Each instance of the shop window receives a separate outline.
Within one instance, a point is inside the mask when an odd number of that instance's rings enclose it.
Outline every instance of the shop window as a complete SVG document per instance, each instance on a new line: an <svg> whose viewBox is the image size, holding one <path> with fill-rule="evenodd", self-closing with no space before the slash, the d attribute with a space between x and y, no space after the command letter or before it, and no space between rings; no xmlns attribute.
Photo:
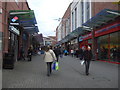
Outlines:
<svg viewBox="0 0 120 90"><path fill-rule="evenodd" d="M120 62L120 42L119 38L120 32L116 32L111 34L110 35L110 58L111 60L116 62Z"/></svg>
<svg viewBox="0 0 120 90"><path fill-rule="evenodd" d="M108 42L109 35L105 35L105 36L98 37L97 41L98 49L97 47L98 55L98 59L103 60L108 60L108 44L109 40Z"/></svg>

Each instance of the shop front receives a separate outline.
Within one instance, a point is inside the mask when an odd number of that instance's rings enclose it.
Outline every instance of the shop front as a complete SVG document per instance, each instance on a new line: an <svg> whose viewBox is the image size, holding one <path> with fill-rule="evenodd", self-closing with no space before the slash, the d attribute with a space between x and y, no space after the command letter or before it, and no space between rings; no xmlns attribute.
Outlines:
<svg viewBox="0 0 120 90"><path fill-rule="evenodd" d="M71 44L70 49L76 50L77 48L78 50L78 39L76 38L72 40L71 39Z"/></svg>
<svg viewBox="0 0 120 90"><path fill-rule="evenodd" d="M36 19L34 13L34 11L32 10L11 10L10 13L10 17L14 18L11 20L14 22L18 21L20 23L15 25L21 26L20 27L20 36L19 40L20 38L19 45L19 59L21 56L21 48L23 48L24 54L26 58L28 49L32 44L32 39L31 39L34 34L35 34L39 31L37 25L36 27L37 24ZM17 19L19 20L16 20Z"/></svg>
<svg viewBox="0 0 120 90"><path fill-rule="evenodd" d="M8 53L4 53L3 58L3 68L6 69L12 69L14 68L14 64L18 59L19 57L20 59L21 53L20 55L21 49L21 47L24 47L24 51L26 52L23 52L27 54L28 49L30 45L30 36L33 36L31 35L38 32L38 27L34 25L37 24L36 19L34 13L34 11L32 10L11 10L9 13L9 18L8 22L9 20L8 25L9 25L8 28L9 26L8 38L9 36L8 41Z"/></svg>
<svg viewBox="0 0 120 90"><path fill-rule="evenodd" d="M110 62L116 63L120 63L119 55L120 53L119 49L120 47L120 42L119 38L120 30L120 11L117 10L105 9L101 11L93 17L83 24L83 26L91 28L92 29L88 29L91 30L91 33L84 35L80 37L79 36L79 41L81 44L86 42L87 43L89 44L89 40L92 39L92 50L94 58L94 59L99 60Z"/></svg>
<svg viewBox="0 0 120 90"><path fill-rule="evenodd" d="M18 38L20 34L20 32L18 26L9 25L9 38L8 42L9 48L8 49L8 53L4 53L3 60L3 68L6 69L13 69L14 67L14 63L17 61L18 57L18 45L19 39Z"/></svg>
<svg viewBox="0 0 120 90"><path fill-rule="evenodd" d="M9 25L9 40L8 44L9 42L9 47L8 51L9 53L13 53L14 57L14 60L17 61L18 57L18 49L19 41L19 37L20 33L19 28L20 27L16 26Z"/></svg>
<svg viewBox="0 0 120 90"><path fill-rule="evenodd" d="M98 56L99 61L100 60L104 60L111 61L120 62L120 55L119 57L120 51L120 39L119 41L120 30L116 32L115 32L102 36L101 36L97 38L97 42Z"/></svg>
<svg viewBox="0 0 120 90"><path fill-rule="evenodd" d="M119 37L120 33L120 21L118 20L110 24L97 30L95 30L95 51L96 59L99 60L104 60L109 62L120 63L120 39ZM92 47L92 33L89 33L89 34L82 36L79 37L79 44L80 46L79 45L80 48L85 45L88 45Z"/></svg>

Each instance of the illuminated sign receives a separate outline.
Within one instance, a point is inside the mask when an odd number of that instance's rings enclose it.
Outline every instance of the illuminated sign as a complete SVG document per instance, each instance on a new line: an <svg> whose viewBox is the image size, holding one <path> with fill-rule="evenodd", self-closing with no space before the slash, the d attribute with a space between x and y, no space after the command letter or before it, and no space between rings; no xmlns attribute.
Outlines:
<svg viewBox="0 0 120 90"><path fill-rule="evenodd" d="M10 15L10 25L19 25L19 17L14 15Z"/></svg>
<svg viewBox="0 0 120 90"><path fill-rule="evenodd" d="M10 21L15 22L18 20L18 17L16 16Z"/></svg>
<svg viewBox="0 0 120 90"><path fill-rule="evenodd" d="M20 35L20 31L15 27L13 26L9 26L9 30L18 35Z"/></svg>

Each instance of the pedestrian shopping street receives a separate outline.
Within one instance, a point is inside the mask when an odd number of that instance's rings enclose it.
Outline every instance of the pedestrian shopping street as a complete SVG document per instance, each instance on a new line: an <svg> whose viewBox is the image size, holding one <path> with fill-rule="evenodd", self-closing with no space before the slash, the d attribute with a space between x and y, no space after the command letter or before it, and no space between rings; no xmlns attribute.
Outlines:
<svg viewBox="0 0 120 90"><path fill-rule="evenodd" d="M50 77L49 78L46 74L46 65L42 58L42 56L38 55L35 56L34 55L31 62L25 61L19 61L15 63L15 67L13 70L3 69L3 82L2 84L3 88L118 88L118 65L105 62L97 61L91 61L90 69L90 73L89 76L86 76L84 70L84 65L83 67L80 63L80 60L72 57L70 56L65 56L61 59L60 57L59 64L60 67L58 71L53 71Z"/></svg>

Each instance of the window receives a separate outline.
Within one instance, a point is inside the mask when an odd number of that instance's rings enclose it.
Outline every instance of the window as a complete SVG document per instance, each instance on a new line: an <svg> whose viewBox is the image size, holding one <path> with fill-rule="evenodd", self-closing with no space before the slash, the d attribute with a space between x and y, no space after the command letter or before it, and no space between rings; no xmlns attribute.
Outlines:
<svg viewBox="0 0 120 90"><path fill-rule="evenodd" d="M74 13L72 11L72 32L74 29Z"/></svg>
<svg viewBox="0 0 120 90"><path fill-rule="evenodd" d="M81 15L82 13L81 17L82 21L81 21L83 25L84 19L84 5L82 4L84 4L82 0L81 5Z"/></svg>
<svg viewBox="0 0 120 90"><path fill-rule="evenodd" d="M111 33L110 36L110 59L113 61L120 62L120 56L117 54L120 53L120 42L119 38L120 32L114 32L116 33Z"/></svg>
<svg viewBox="0 0 120 90"><path fill-rule="evenodd" d="M98 37L97 41L98 43L97 42L98 48L98 58L101 60L107 60L108 58L108 47L109 41L108 43L109 35L105 35L105 36Z"/></svg>
<svg viewBox="0 0 120 90"><path fill-rule="evenodd" d="M87 11L86 9L87 13L86 11L87 17L86 17L88 21L90 17L90 2L86 2L86 7Z"/></svg>
<svg viewBox="0 0 120 90"><path fill-rule="evenodd" d="M17 4L18 6L18 0L15 0L15 1Z"/></svg>
<svg viewBox="0 0 120 90"><path fill-rule="evenodd" d="M75 8L75 30L77 27L77 8Z"/></svg>

